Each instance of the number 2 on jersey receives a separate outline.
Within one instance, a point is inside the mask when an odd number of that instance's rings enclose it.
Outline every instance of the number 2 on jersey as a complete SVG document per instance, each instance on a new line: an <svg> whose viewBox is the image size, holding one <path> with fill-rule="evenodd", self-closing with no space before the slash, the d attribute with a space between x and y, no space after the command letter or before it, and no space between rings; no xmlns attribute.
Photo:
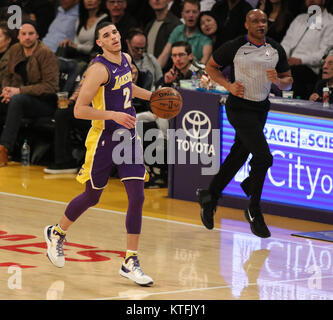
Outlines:
<svg viewBox="0 0 333 320"><path fill-rule="evenodd" d="M132 106L130 97L131 93L130 89L127 87L126 86L123 90L123 95L125 96L124 109L130 108Z"/></svg>

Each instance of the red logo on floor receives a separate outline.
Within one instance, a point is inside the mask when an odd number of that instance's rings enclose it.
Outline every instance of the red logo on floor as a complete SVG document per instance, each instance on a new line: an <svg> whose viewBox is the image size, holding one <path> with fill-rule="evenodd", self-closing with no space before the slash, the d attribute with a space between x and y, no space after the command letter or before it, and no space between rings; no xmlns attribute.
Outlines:
<svg viewBox="0 0 333 320"><path fill-rule="evenodd" d="M85 245L69 242L65 242L64 247L66 261L81 262L93 262L106 261L112 258L102 254L108 253L115 254L120 257L125 257L125 251L107 250L102 250L97 247ZM14 245L10 245L0 246L0 250L4 250L13 251L19 253L32 255L37 254L45 254L47 247L46 242L35 242L31 243L15 243ZM38 237L30 235L14 234L10 235L5 231L0 230L0 240L10 241L15 242L19 242L27 240L35 239ZM8 267L14 265L16 265L22 268L34 268L38 266L23 265L19 263L11 262L0 262L0 267ZM71 258L72 254L79 255L87 258L81 259L75 258Z"/></svg>

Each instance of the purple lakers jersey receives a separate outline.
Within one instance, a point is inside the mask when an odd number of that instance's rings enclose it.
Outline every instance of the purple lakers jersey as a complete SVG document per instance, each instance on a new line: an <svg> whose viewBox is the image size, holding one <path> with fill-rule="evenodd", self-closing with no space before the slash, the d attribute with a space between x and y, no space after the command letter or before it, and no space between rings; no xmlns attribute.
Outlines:
<svg viewBox="0 0 333 320"><path fill-rule="evenodd" d="M135 110L132 103L132 72L131 67L125 55L121 53L122 58L120 66L119 65L108 60L102 55L98 55L93 61L93 63L100 62L107 68L109 75L109 79L107 83L99 88L92 102L93 108L100 110L107 110L127 113L135 117ZM92 127L99 129L105 129L109 131L114 131L120 128L124 128L124 127L112 120L92 120Z"/></svg>

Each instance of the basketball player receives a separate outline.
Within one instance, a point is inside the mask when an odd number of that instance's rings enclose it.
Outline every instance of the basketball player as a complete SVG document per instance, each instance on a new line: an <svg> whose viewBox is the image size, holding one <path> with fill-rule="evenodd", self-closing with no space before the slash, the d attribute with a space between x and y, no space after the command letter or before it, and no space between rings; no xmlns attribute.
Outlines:
<svg viewBox="0 0 333 320"><path fill-rule="evenodd" d="M96 57L87 72L74 108L74 114L76 118L92 120L92 125L86 140L86 153L85 162L78 174L77 179L80 183L85 183L85 191L69 203L58 225L45 226L44 233L47 244L47 256L56 267L64 267L65 261L63 249L63 244L67 230L78 217L89 208L97 204L106 185L112 168L117 165L118 174L125 187L128 198L128 209L126 218L127 240L127 252L119 273L123 276L132 280L139 285L146 286L154 284L152 278L144 274L140 266L137 253L142 220L142 210L144 199L144 184L146 173L144 165L141 144L136 142L137 138L135 131L136 116L132 101L132 96L145 100L150 100L152 93L135 85L132 81L131 60L129 55L121 52L121 46L120 35L115 25L109 22L104 22L97 26L95 31L96 43L103 49L103 54ZM124 132L131 133L123 137L130 146L133 157L131 163L115 164L113 159L115 148L121 142L115 136Z"/></svg>
<svg viewBox="0 0 333 320"><path fill-rule="evenodd" d="M266 174L273 161L263 130L265 125L270 104L268 97L272 83L276 84L281 90L290 90L293 81L285 52L279 43L265 36L267 32L267 17L265 13L257 8L247 13L245 26L248 31L246 35L227 42L216 50L206 65L206 71L212 79L226 88L230 93L226 102L226 111L228 119L235 130L235 140L229 154L220 167L219 171L213 178L207 190L198 189L197 194L201 208L201 219L206 228L210 229L214 228L214 215L219 196L224 189L246 161L251 152L252 158L250 162L251 170L249 176L240 184L244 191L250 198L249 206L245 211L245 216L250 224L251 230L255 235L265 238L271 235L265 223L260 206L262 190ZM232 69L231 83L219 72L219 67L231 65Z"/></svg>

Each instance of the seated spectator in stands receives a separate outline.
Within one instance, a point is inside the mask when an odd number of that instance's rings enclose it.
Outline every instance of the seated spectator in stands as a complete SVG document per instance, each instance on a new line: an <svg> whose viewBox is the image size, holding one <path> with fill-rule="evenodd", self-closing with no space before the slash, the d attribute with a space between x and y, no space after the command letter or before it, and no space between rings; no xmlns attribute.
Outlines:
<svg viewBox="0 0 333 320"><path fill-rule="evenodd" d="M215 14L211 11L203 11L200 13L199 20L199 27L201 32L212 39L213 47L213 51L217 49L222 43L221 33L221 29L219 26L219 21Z"/></svg>
<svg viewBox="0 0 333 320"><path fill-rule="evenodd" d="M12 44L16 41L15 33L11 30L8 27L8 26L7 22L3 21L1 22L0 23L0 92L2 92L2 81L4 77L6 71L10 53L10 48ZM6 116L7 108L6 104L0 103L0 135L4 124L5 116Z"/></svg>
<svg viewBox="0 0 333 320"><path fill-rule="evenodd" d="M9 58L9 51L10 47L13 43L15 41L13 32L8 28L7 22L3 21L1 22L0 23L0 91L2 91L2 82L7 66Z"/></svg>
<svg viewBox="0 0 333 320"><path fill-rule="evenodd" d="M159 57L168 41L169 36L176 26L180 25L181 23L180 19L171 12L168 8L168 0L149 0L149 4L155 13L155 18L149 22L144 30L147 35L147 52L153 55L157 58ZM170 58L163 69L164 73L171 68L172 63Z"/></svg>
<svg viewBox="0 0 333 320"><path fill-rule="evenodd" d="M10 54L5 75L2 82L3 87L1 95L1 102L7 104L7 114L4 127L0 139L0 167L5 166L8 161L8 155L12 150L16 141L22 118L34 118L51 116L54 112L57 100L56 93L58 89L59 77L58 59L52 51L45 45L38 40L38 32L34 21L28 20L22 22L18 36L19 42L11 46L10 50Z"/></svg>
<svg viewBox="0 0 333 320"><path fill-rule="evenodd" d="M126 42L128 47L128 52L131 56L135 64L140 71L149 71L152 75L152 84L151 88L146 88L151 91L155 86L156 81L160 80L163 76L161 68L157 60L153 55L146 52L146 47L147 41L146 36L142 30L137 28L129 30Z"/></svg>
<svg viewBox="0 0 333 320"><path fill-rule="evenodd" d="M79 13L79 0L60 0L60 5L57 10L57 13L55 18L50 25L47 32L46 36L42 39L43 43L49 47L55 53L60 42L66 39L71 39L73 42L75 35L75 26L78 19Z"/></svg>
<svg viewBox="0 0 333 320"><path fill-rule="evenodd" d="M161 54L158 58L158 60L162 68L164 67L169 57L171 52L171 48L173 43L179 41L184 41L188 42L191 46L194 57L199 61L204 64L207 62L212 52L212 40L208 37L202 34L199 29L198 25L200 12L200 2L197 0L184 0L183 5L182 14L185 24L182 24L176 27L171 33L167 43Z"/></svg>
<svg viewBox="0 0 333 320"><path fill-rule="evenodd" d="M74 106L78 96L80 88L81 88L84 75L83 75L82 79L75 91L68 100L68 108L57 108L54 115L55 123L54 146L54 163L50 164L47 168L44 168L44 172L50 174L78 173L77 172L82 164L74 158L69 138L70 132L73 128L79 129L82 134L82 138L84 142L87 133L91 126L91 120L76 119L73 114Z"/></svg>
<svg viewBox="0 0 333 320"><path fill-rule="evenodd" d="M122 51L127 52L126 38L129 30L132 28L138 27L139 25L138 21L126 10L127 6L127 0L106 0L106 5L108 12L108 17L102 20L101 19L101 23L105 21L110 21L114 23L121 36ZM95 45L95 52L99 52L99 50L96 50L97 45Z"/></svg>
<svg viewBox="0 0 333 320"><path fill-rule="evenodd" d="M281 43L285 50L288 58L288 62L291 67L292 74L294 79L293 87L294 95L299 96L303 99L307 100L312 92L315 84L319 78L319 73L321 64L321 60L324 55L333 42L333 16L326 11L325 6L325 0L305 0L306 6L315 5L320 6L321 10L322 23L321 26L316 26L315 22L310 26L309 14L307 13L299 14L292 22L286 34Z"/></svg>
<svg viewBox="0 0 333 320"><path fill-rule="evenodd" d="M333 102L333 49L331 50L330 50L326 57L325 57L322 69L322 79L317 82L315 86L315 88L309 99L311 101L313 101L322 102L323 88L325 87L329 87L330 91L330 104L332 104Z"/></svg>
<svg viewBox="0 0 333 320"><path fill-rule="evenodd" d="M267 0L262 3L258 4L258 8L259 8L267 14L268 20L268 30L267 35L275 40L280 43L285 35L288 28L294 17L289 10L289 0Z"/></svg>
<svg viewBox="0 0 333 320"><path fill-rule="evenodd" d="M56 55L61 57L75 59L81 61L89 62L91 58L91 53L95 43L94 38L95 30L96 26L100 21L108 16L106 12L105 0L80 0L79 5L79 18L76 23L75 30L75 34L74 41L68 38L60 42Z"/></svg>
<svg viewBox="0 0 333 320"><path fill-rule="evenodd" d="M199 79L205 72L205 65L201 64L196 61L194 56L192 52L191 46L188 42L180 41L173 44L171 50L171 55L173 63L173 67L164 75L163 81L160 85L165 86L179 85L179 81L185 79L190 79L195 71Z"/></svg>
<svg viewBox="0 0 333 320"><path fill-rule="evenodd" d="M243 35L247 33L245 26L245 20L247 13L253 8L247 1L243 0L225 0L223 1L217 1L211 9L219 19L219 26L221 29L221 43L224 43L237 37Z"/></svg>

